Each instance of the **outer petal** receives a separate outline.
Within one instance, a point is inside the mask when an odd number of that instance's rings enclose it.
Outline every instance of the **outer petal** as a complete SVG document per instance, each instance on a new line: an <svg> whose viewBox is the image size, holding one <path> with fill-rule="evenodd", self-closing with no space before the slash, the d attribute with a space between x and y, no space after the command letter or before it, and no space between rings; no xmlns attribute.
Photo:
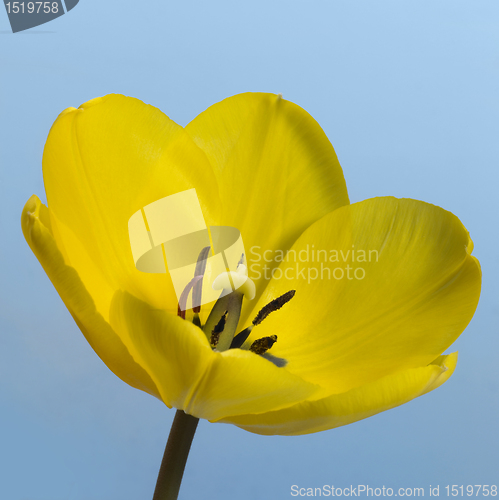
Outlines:
<svg viewBox="0 0 499 500"><path fill-rule="evenodd" d="M208 225L217 221L218 189L209 162L185 131L154 107L146 105L139 100L117 95L110 95L88 102L77 109L71 108L62 113L52 127L44 150L43 167L48 204L53 214L63 225L53 224L54 236L68 264L82 269L80 276L86 286L91 286L92 276L86 272L87 266L79 266L80 252L75 250L75 237L112 290L124 288L154 305L175 310L177 302L169 275L141 273L135 269L128 234L128 221L131 215L146 205L166 196L195 187Z"/></svg>
<svg viewBox="0 0 499 500"><path fill-rule="evenodd" d="M288 249L303 231L314 222L332 210L349 203L344 177L333 147L316 121L302 108L273 94L245 93L224 100L210 107L187 125L186 130L207 155L217 178L222 211L221 220L223 224L237 227L241 231L247 252L253 247L265 249ZM257 293L261 293L264 283L257 284Z"/></svg>
<svg viewBox="0 0 499 500"><path fill-rule="evenodd" d="M112 324L133 348L132 355L146 369L155 382L163 400L169 407L173 406L197 417L216 420L232 414L258 413L286 407L307 399L320 391L318 387L308 383L251 352L236 350L219 353L211 349L202 330L191 323L152 307L127 293L118 292L113 302L111 317Z"/></svg>
<svg viewBox="0 0 499 500"><path fill-rule="evenodd" d="M297 435L317 432L349 424L358 421L403 404L440 386L451 376L456 366L457 352L445 356L441 356L425 367L412 369L397 373L361 387L316 401L300 403L290 408L261 415L244 415L227 418L224 422L234 424L250 432L267 435Z"/></svg>
<svg viewBox="0 0 499 500"><path fill-rule="evenodd" d="M133 387L143 390L155 396L160 397L153 381L140 365L133 360L125 346L112 328L97 311L92 298L89 294L76 271L65 263L64 259L55 242L50 229L50 215L48 210L36 196L32 196L25 205L21 220L24 236L34 254L38 259L77 324L96 353L113 372L124 381Z"/></svg>
<svg viewBox="0 0 499 500"><path fill-rule="evenodd" d="M399 371L427 365L453 343L472 318L479 299L481 278L478 261L469 254L472 246L467 231L452 213L422 202L389 198L377 198L338 209L311 226L294 245L287 262L283 262L254 311L273 298L293 289L297 292L292 301L253 330L252 338L278 334L278 342L272 347L272 354L289 360L286 369L335 393L343 392ZM336 254L330 250L338 251L338 261L329 262ZM327 262L323 252L317 259L318 250L326 250ZM250 275L255 270L250 263ZM364 250L366 259L360 259Z"/></svg>

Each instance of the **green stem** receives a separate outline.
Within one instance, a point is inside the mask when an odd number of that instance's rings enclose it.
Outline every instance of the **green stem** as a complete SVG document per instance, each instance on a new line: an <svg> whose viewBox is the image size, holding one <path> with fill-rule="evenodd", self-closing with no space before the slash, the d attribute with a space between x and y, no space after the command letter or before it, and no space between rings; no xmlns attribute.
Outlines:
<svg viewBox="0 0 499 500"><path fill-rule="evenodd" d="M178 496L184 470L193 438L199 421L198 418L186 414L181 410L177 410L170 432L159 472L153 500L176 500Z"/></svg>

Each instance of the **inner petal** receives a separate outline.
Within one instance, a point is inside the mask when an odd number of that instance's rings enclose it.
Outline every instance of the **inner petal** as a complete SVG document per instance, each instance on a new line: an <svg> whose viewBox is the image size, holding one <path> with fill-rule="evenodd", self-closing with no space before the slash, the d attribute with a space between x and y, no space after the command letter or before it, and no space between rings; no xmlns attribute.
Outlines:
<svg viewBox="0 0 499 500"><path fill-rule="evenodd" d="M311 226L294 245L288 261L283 262L253 310L252 316L268 301L292 288L296 290L296 296L282 313L272 315L253 331L249 340L277 334L280 340L272 347L272 354L288 361L286 369L334 392L341 392L398 371L427 365L453 343L473 316L479 298L481 275L478 263L468 252L472 245L466 230L455 216L435 206L412 200L399 200L392 198L377 198L338 209ZM317 259L317 250L326 250L327 260Z"/></svg>

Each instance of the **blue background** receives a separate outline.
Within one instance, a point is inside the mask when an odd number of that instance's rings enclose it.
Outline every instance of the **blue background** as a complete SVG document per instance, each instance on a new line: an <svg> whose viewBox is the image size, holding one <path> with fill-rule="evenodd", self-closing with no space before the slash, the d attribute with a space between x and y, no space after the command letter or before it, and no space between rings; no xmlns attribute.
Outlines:
<svg viewBox="0 0 499 500"><path fill-rule="evenodd" d="M1 121L0 218L2 239L0 247L0 498L16 500L151 499L157 472L174 412L152 397L130 388L115 377L91 350L22 237L19 219L24 202L35 192L45 201L41 167L42 150L49 128L60 111L106 93L124 93L154 104L183 126L212 103L242 91L274 91L305 108L318 120L333 144L342 163L352 203L372 196L389 195L426 200L456 213L470 231L483 269L483 293L474 320L453 347L461 352L455 375L443 387L406 405L352 425L314 435L293 438L256 436L231 426L200 422L185 474L181 499L290 499L291 485L306 487L365 485L381 487L425 487L440 485L440 496L446 484L499 484L498 242L499 72L499 1L423 0L414 1L358 0L239 2L82 0L73 11L47 24L19 34L11 35L6 13L0 12Z"/></svg>

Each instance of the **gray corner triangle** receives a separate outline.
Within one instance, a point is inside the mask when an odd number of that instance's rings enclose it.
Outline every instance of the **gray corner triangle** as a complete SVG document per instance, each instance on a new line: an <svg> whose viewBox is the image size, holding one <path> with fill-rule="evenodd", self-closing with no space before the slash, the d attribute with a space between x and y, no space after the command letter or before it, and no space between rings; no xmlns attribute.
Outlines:
<svg viewBox="0 0 499 500"><path fill-rule="evenodd" d="M66 10L68 12L72 9L78 4L79 0L65 0Z"/></svg>

